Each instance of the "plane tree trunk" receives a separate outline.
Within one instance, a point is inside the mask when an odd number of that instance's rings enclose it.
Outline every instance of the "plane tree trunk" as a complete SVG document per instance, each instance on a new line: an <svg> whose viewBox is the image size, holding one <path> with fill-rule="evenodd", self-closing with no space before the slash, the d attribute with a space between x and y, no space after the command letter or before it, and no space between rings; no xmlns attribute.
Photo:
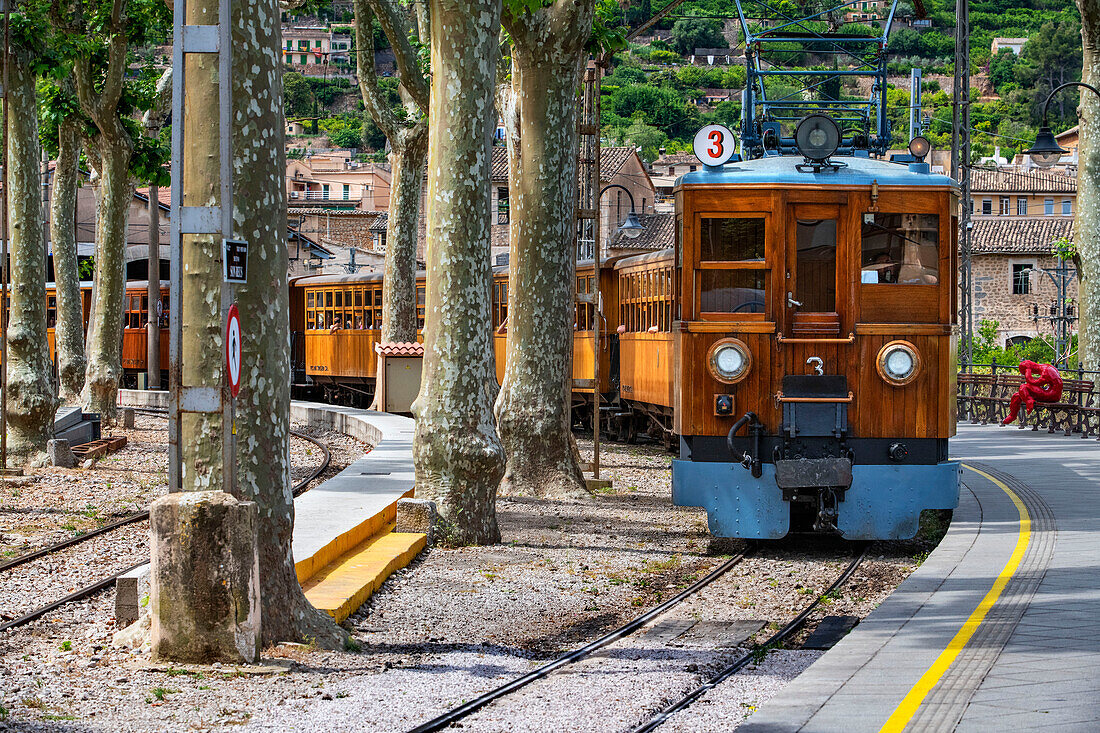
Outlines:
<svg viewBox="0 0 1100 733"><path fill-rule="evenodd" d="M429 88L410 43L405 15L390 0L355 0L357 67L361 94L366 110L390 143L391 177L392 181L387 223L382 318L380 338L382 342L415 342L417 334L416 266L422 175L427 155L428 135L427 115ZM409 100L403 120L390 108L379 85L375 69L372 20L377 17L393 48L400 80Z"/></svg>
<svg viewBox="0 0 1100 733"><path fill-rule="evenodd" d="M1080 364L1087 369L1096 369L1100 364L1100 98L1089 90L1081 89L1079 110L1078 187L1074 227L1077 255L1076 260L1080 289L1080 311L1079 344ZM1100 0L1076 0L1082 22L1081 27L1083 54L1082 81L1095 86L1100 85Z"/></svg>
<svg viewBox="0 0 1100 733"><path fill-rule="evenodd" d="M100 192L96 214L95 265L95 298L93 321L89 326L88 360L82 401L88 411L99 413L109 420L115 416L118 385L121 372L122 313L125 290L125 249L131 191L129 166L133 150L133 141L119 117L119 107L124 86L124 75L127 69L127 39L124 26L124 4L116 1L109 21L106 70L102 77L92 72L92 60L87 56L74 61L74 81L81 108L97 129L91 143L95 149L91 157L99 164Z"/></svg>
<svg viewBox="0 0 1100 733"><path fill-rule="evenodd" d="M68 404L78 403L84 384L86 364L84 350L83 307L80 284L75 227L75 213L79 179L80 139L76 121L64 121L58 127L58 156L53 185L50 222L57 300L57 318L55 330L55 344L61 400Z"/></svg>
<svg viewBox="0 0 1100 733"><path fill-rule="evenodd" d="M506 119L511 203L508 343L505 376L495 407L500 436L508 458L501 493L563 498L586 496L584 481L572 446L570 426L575 279L575 249L577 182L577 100L586 43L592 31L593 3L560 1L534 12L504 13L503 23L513 39L511 95Z"/></svg>
<svg viewBox="0 0 1100 733"><path fill-rule="evenodd" d="M232 21L234 54L233 103L234 235L249 242L248 283L237 288L236 297L242 324L242 382L237 404L237 442L238 486L242 499L254 501L259 506L258 547L263 644L287 641L318 644L331 648L342 648L348 636L328 615L311 607L298 582L291 553L294 512L289 460L289 418L290 392L285 170L280 14L277 0L235 4Z"/></svg>
<svg viewBox="0 0 1100 733"><path fill-rule="evenodd" d="M11 276L10 305L7 339L7 402L8 456L17 459L35 459L45 452L47 442L53 435L53 419L58 405L47 344L45 281L45 242L42 222L39 160L41 153L39 146L35 75L30 66L30 52L16 47L8 51L10 85L7 126L8 138L7 157Z"/></svg>
<svg viewBox="0 0 1100 733"><path fill-rule="evenodd" d="M495 510L496 490L503 473L504 457L494 423L492 407L497 389L490 332L490 292L491 284L489 202L492 131L495 127L494 94L496 49L501 9L500 0L432 0L430 4L432 82L428 171L428 228L425 351L421 390L412 408L417 419L413 449L418 497L435 500L442 516L444 540L457 544L495 543L500 537Z"/></svg>

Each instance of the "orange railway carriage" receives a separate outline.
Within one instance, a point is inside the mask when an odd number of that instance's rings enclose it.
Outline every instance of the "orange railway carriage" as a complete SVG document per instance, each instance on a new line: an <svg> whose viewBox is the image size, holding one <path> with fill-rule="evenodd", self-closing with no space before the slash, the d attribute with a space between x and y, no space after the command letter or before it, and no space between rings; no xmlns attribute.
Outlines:
<svg viewBox="0 0 1100 733"><path fill-rule="evenodd" d="M951 178L931 174L923 162L905 166L862 157L845 157L840 164L810 166L793 156L776 156L703 170L683 176L676 185L675 321L672 325L674 430L680 437L680 459L673 462L673 502L706 508L712 533L719 536L775 538L800 529L832 530L849 539L901 538L914 536L921 509L951 509L958 503L959 467L947 459L947 440L954 434L957 188Z"/></svg>

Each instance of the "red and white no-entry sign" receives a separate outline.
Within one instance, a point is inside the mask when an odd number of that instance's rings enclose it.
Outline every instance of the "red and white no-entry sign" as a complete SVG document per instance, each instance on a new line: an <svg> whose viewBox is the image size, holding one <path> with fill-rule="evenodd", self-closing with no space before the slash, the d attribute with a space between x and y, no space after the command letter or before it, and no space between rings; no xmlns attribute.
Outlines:
<svg viewBox="0 0 1100 733"><path fill-rule="evenodd" d="M226 350L226 357L231 397L237 398L240 388L241 364L241 328L239 314L236 304L232 304L228 311L225 340Z"/></svg>

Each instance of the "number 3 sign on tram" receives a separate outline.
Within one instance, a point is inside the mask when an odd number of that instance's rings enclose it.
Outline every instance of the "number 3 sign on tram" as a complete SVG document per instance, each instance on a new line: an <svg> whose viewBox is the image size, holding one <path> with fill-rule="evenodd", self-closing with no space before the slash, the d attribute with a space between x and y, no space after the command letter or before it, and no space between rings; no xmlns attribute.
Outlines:
<svg viewBox="0 0 1100 733"><path fill-rule="evenodd" d="M734 135L729 129L721 125L713 124L704 127L697 132L694 138L693 149L696 156L705 166L718 166L728 161L735 152L736 141Z"/></svg>
<svg viewBox="0 0 1100 733"><path fill-rule="evenodd" d="M231 397L236 398L240 390L241 362L241 328L239 314L236 304L232 304L228 312L225 339L227 365Z"/></svg>

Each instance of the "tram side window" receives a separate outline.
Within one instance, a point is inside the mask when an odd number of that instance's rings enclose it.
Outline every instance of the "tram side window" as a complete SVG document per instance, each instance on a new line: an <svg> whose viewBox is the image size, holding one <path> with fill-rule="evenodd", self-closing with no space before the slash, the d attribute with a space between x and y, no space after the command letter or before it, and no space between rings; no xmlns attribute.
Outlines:
<svg viewBox="0 0 1100 733"><path fill-rule="evenodd" d="M418 329L422 330L424 328L425 320L426 294L425 296L425 286L417 286L417 313Z"/></svg>
<svg viewBox="0 0 1100 733"><path fill-rule="evenodd" d="M699 312L708 313L747 315L765 313L767 298L766 288L767 272L765 264L765 219L761 217L703 217L700 222Z"/></svg>
<svg viewBox="0 0 1100 733"><path fill-rule="evenodd" d="M383 291L381 285L374 289L374 316L372 328L377 329L381 329L382 319L382 313Z"/></svg>
<svg viewBox="0 0 1100 733"><path fill-rule="evenodd" d="M160 328L169 328L169 316L170 296L166 293L162 293L160 300L161 304L161 310L159 316L159 320Z"/></svg>
<svg viewBox="0 0 1100 733"><path fill-rule="evenodd" d="M47 328L55 328L56 324L56 296L48 296L47 319Z"/></svg>
<svg viewBox="0 0 1100 733"><path fill-rule="evenodd" d="M508 284L506 280L496 280L493 285L492 320L492 326L494 330L498 329L507 321L508 305Z"/></svg>
<svg viewBox="0 0 1100 733"><path fill-rule="evenodd" d="M672 293L671 286L672 281L670 268L621 274L619 278L620 310L620 322L628 332L665 331L670 330L670 321Z"/></svg>
<svg viewBox="0 0 1100 733"><path fill-rule="evenodd" d="M875 213L864 213L862 228L861 282L865 284L917 284L938 285L939 247L939 215L933 214Z"/></svg>

